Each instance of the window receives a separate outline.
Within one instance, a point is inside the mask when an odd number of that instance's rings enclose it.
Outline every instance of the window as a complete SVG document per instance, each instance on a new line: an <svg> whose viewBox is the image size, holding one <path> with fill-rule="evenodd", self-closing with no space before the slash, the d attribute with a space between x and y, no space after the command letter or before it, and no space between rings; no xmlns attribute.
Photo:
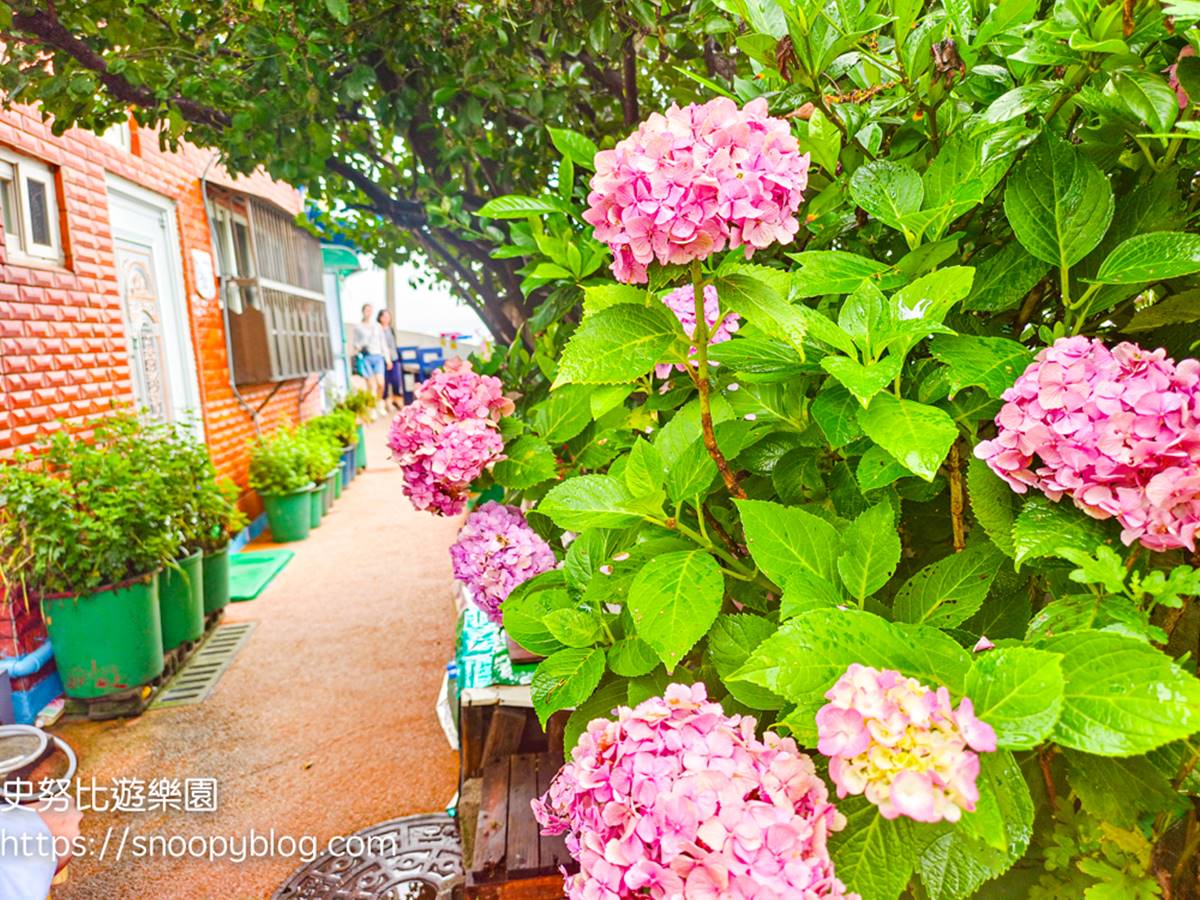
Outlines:
<svg viewBox="0 0 1200 900"><path fill-rule="evenodd" d="M218 256L221 278L226 290L225 301L231 313L243 312L243 297L249 304L254 305L253 288L249 285L240 285L236 279L250 279L255 275L250 246L249 226L246 219L220 205L216 211L218 245Z"/></svg>
<svg viewBox="0 0 1200 900"><path fill-rule="evenodd" d="M130 123L126 121L111 126L100 135L101 139L124 151L131 152L132 148L132 141Z"/></svg>
<svg viewBox="0 0 1200 900"><path fill-rule="evenodd" d="M5 152L0 152L0 204L2 208L6 247L10 258L33 258L61 263L63 259L54 176L52 170L43 163Z"/></svg>

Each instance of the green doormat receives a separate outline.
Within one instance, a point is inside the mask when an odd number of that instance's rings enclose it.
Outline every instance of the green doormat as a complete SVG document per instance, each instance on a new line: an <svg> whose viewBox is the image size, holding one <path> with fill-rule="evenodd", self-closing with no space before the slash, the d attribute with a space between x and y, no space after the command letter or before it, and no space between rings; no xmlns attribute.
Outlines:
<svg viewBox="0 0 1200 900"><path fill-rule="evenodd" d="M294 556L294 552L289 550L263 550L242 552L230 556L230 567L231 600L236 601L254 600Z"/></svg>

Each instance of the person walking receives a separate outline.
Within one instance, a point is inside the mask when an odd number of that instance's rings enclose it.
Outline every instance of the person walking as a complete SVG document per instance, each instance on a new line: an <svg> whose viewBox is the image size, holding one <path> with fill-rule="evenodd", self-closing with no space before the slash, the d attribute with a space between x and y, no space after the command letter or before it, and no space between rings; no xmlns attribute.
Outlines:
<svg viewBox="0 0 1200 900"><path fill-rule="evenodd" d="M383 403L384 389L384 378L387 366L386 361L388 347L382 327L373 317L374 310L372 304L364 304L362 308L362 321L354 327L352 338L353 348L357 356L359 372L366 381L368 389L377 399L377 411L381 413L386 411Z"/></svg>
<svg viewBox="0 0 1200 900"><path fill-rule="evenodd" d="M387 347L383 399L387 407L397 411L403 407L404 389L403 380L404 374L400 363L395 331L391 324L391 315L389 310L381 309L377 316L377 322L383 332Z"/></svg>

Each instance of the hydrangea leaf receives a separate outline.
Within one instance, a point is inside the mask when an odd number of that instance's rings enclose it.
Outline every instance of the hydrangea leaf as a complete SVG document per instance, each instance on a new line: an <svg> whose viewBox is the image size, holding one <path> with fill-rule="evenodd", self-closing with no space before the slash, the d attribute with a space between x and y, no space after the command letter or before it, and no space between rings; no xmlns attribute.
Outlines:
<svg viewBox="0 0 1200 900"><path fill-rule="evenodd" d="M767 335L780 339L790 346L803 361L805 354L806 318L800 307L787 302L766 279L754 276L746 272L735 272L718 278L715 283L722 310L732 310L751 322Z"/></svg>
<svg viewBox="0 0 1200 900"><path fill-rule="evenodd" d="M979 261L971 293L964 303L964 309L994 312L1001 312L1016 308L1033 287L1045 276L1049 268L1049 264L1035 258L1016 241L1010 241L997 252Z"/></svg>
<svg viewBox="0 0 1200 900"><path fill-rule="evenodd" d="M854 202L873 217L894 229L904 231L906 218L920 210L924 194L924 187L920 176L909 166L887 160L875 160L859 167L851 178L849 186L850 195Z"/></svg>
<svg viewBox="0 0 1200 900"><path fill-rule="evenodd" d="M897 620L943 628L953 627L969 619L982 605L1003 558L991 544L983 543L949 555L919 570L896 592L893 608Z"/></svg>
<svg viewBox="0 0 1200 900"><path fill-rule="evenodd" d="M522 436L505 447L505 459L497 462L493 468L493 475L497 483L512 490L523 490L557 477L557 462L553 451L540 439L530 436Z"/></svg>
<svg viewBox="0 0 1200 900"><path fill-rule="evenodd" d="M794 280L799 297L817 297L829 294L851 294L865 282L871 281L886 289L894 288L902 282L902 277L898 275L886 264L855 253L835 251L808 251L786 255L801 266Z"/></svg>
<svg viewBox="0 0 1200 900"><path fill-rule="evenodd" d="M1083 630L1042 640L1040 647L1062 655L1065 684L1063 710L1051 737L1060 745L1100 756L1129 756L1144 753L1175 740L1187 737L1200 730L1200 680L1177 665L1170 657L1135 637L1105 631Z"/></svg>
<svg viewBox="0 0 1200 900"><path fill-rule="evenodd" d="M841 356L826 356L821 361L821 366L840 383L847 388L864 409L868 406L872 398L897 377L903 365L903 357L895 354L889 354L881 360L864 365L849 357Z"/></svg>
<svg viewBox="0 0 1200 900"><path fill-rule="evenodd" d="M686 357L687 346L680 323L664 305L642 306L621 304L600 311L586 318L564 348L559 363L555 386L566 384L609 384L630 382L644 375L660 362L682 362Z"/></svg>
<svg viewBox="0 0 1200 900"><path fill-rule="evenodd" d="M992 542L1010 558L1015 554L1012 531L1015 519L1014 506L1014 495L1011 489L1004 481L994 474L984 461L973 457L968 461L967 474L968 493L972 512Z"/></svg>
<svg viewBox="0 0 1200 900"><path fill-rule="evenodd" d="M1027 499L1012 528L1013 548L1015 552L1015 563L1019 567L1029 559L1057 556L1060 548L1073 548L1090 552L1106 541L1106 535L1099 523L1067 503L1056 503L1038 495Z"/></svg>
<svg viewBox="0 0 1200 900"><path fill-rule="evenodd" d="M630 636L617 641L607 652L609 667L615 674L630 678L650 674L659 664L659 658L651 646L636 636Z"/></svg>
<svg viewBox="0 0 1200 900"><path fill-rule="evenodd" d="M882 817L877 808L861 797L851 797L838 803L839 810L847 817L846 828L830 836L829 843L836 875L849 890L859 894L862 900L896 900L907 885L916 865L913 824L903 818L889 820Z"/></svg>
<svg viewBox="0 0 1200 900"><path fill-rule="evenodd" d="M564 580L561 570L553 570L542 574L516 587L501 605L504 627L507 634L522 647L532 653L545 656L563 648L562 644L551 634L544 621L546 616L554 610L573 607L575 603L563 586Z"/></svg>
<svg viewBox="0 0 1200 900"><path fill-rule="evenodd" d="M847 445L862 435L863 431L857 416L859 404L845 388L831 380L826 383L818 393L811 404L811 414L832 448L838 448Z"/></svg>
<svg viewBox="0 0 1200 900"><path fill-rule="evenodd" d="M574 608L560 608L547 613L544 619L544 624L554 638L566 647L586 648L595 643L599 633L600 626L595 614Z"/></svg>
<svg viewBox="0 0 1200 900"><path fill-rule="evenodd" d="M1080 261L1100 242L1112 219L1114 208L1113 190L1103 172L1077 148L1053 132L1044 131L1038 141L1032 145L1010 174L1004 198L1005 214L1019 242L1035 257L1056 266L1069 267Z"/></svg>
<svg viewBox="0 0 1200 900"><path fill-rule="evenodd" d="M532 701L540 722L544 728L551 714L559 710L576 707L588 699L599 683L605 669L605 654L601 648L588 649L568 648L554 653L539 664L533 675L530 687Z"/></svg>
<svg viewBox="0 0 1200 900"><path fill-rule="evenodd" d="M895 572L901 557L901 542L895 527L895 515L891 502L886 499L861 513L841 535L841 552L837 560L837 569L846 588L852 596L861 601L883 587Z"/></svg>
<svg viewBox="0 0 1200 900"><path fill-rule="evenodd" d="M718 564L708 553L700 550L692 550L659 555L646 564L635 577L630 587L627 602L639 637L652 647L670 672L680 661L708 631L719 613L724 594L724 577Z"/></svg>
<svg viewBox="0 0 1200 900"><path fill-rule="evenodd" d="M478 209L476 214L484 218L507 219L522 219L532 215L568 212L569 208L561 199L547 194L534 197L512 194L493 198Z"/></svg>
<svg viewBox="0 0 1200 900"><path fill-rule="evenodd" d="M1046 739L1057 722L1063 704L1064 682L1060 656L1030 647L1001 647L977 655L967 676L966 693L973 703L976 715L992 727L996 734L998 746L1003 749L1031 749Z"/></svg>
<svg viewBox="0 0 1200 900"><path fill-rule="evenodd" d="M547 516L561 528L580 532L590 528L612 528L637 524L641 519L641 515L630 511L631 496L624 484L616 478L608 475L590 474L570 478L552 488L538 505L537 511Z"/></svg>
<svg viewBox="0 0 1200 900"><path fill-rule="evenodd" d="M958 434L958 430L952 418L939 408L914 401L901 399L885 393L876 396L867 409L858 411L858 422L869 437L915 474L927 481L932 481Z"/></svg>
<svg viewBox="0 0 1200 900"><path fill-rule="evenodd" d="M835 528L820 518L801 509L759 500L738 500L737 504L751 555L762 570L777 584L784 584L790 575L798 569L806 570L831 582L836 579L836 561L840 551L840 540Z"/></svg>
<svg viewBox="0 0 1200 900"><path fill-rule="evenodd" d="M590 722L596 719L611 719L616 708L627 704L627 682L622 679L615 679L601 684L586 700L576 706L567 721L563 737L563 754L566 759L570 759L571 753Z"/></svg>
<svg viewBox="0 0 1200 900"><path fill-rule="evenodd" d="M776 631L776 624L761 616L751 614L719 615L709 637L707 647L708 656L733 697L744 705L757 710L775 710L783 706L784 700L766 689L745 681L727 681L728 677L741 667L760 643Z"/></svg>
<svg viewBox="0 0 1200 900"><path fill-rule="evenodd" d="M859 460L855 470L855 476L860 489L865 492L884 487L910 474L908 469L899 463L886 451L877 445L871 445Z"/></svg>
<svg viewBox="0 0 1200 900"><path fill-rule="evenodd" d="M968 386L980 386L992 397L998 397L1013 384L1033 358L1033 354L1021 344L1005 338L964 335L937 335L930 341L930 351L934 357L949 367L949 380L951 397Z"/></svg>
<svg viewBox="0 0 1200 900"><path fill-rule="evenodd" d="M591 387L583 385L566 385L550 393L549 397L532 408L529 413L530 424L549 444L558 444L576 437L592 420L590 397Z"/></svg>
<svg viewBox="0 0 1200 900"><path fill-rule="evenodd" d="M1095 277L1098 282L1114 284L1135 284L1172 279L1200 271L1200 235L1165 231L1136 235L1121 243L1110 252L1101 265Z"/></svg>
<svg viewBox="0 0 1200 900"><path fill-rule="evenodd" d="M1071 750L1063 750L1068 781L1086 811L1095 816L1110 820L1123 827L1136 827L1141 814L1176 807L1183 798L1172 786L1170 776L1144 756L1117 759L1092 755ZM1175 766L1169 770L1172 774L1179 768Z"/></svg>

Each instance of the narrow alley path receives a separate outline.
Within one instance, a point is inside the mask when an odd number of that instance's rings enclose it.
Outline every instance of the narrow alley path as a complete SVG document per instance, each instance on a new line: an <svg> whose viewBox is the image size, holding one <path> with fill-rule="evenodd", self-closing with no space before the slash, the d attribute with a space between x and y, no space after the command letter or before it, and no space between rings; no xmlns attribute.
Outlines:
<svg viewBox="0 0 1200 900"><path fill-rule="evenodd" d="M216 778L219 784L218 812L205 814L179 812L85 813L83 828L94 855L71 863L68 880L52 894L56 900L266 898L303 861L280 857L234 862L154 857L133 859L134 837L155 834L190 836L313 835L321 848L327 840L397 816L442 810L456 791L457 761L438 726L434 706L446 662L452 657L454 612L448 547L459 523L414 511L401 491L401 472L387 459L385 420L368 429L368 470L354 481L309 540L288 546L297 555L257 600L228 607L225 622L256 620L256 628L208 699L198 705L149 712L138 719L74 724L55 729L78 749L84 781L110 787L116 778ZM112 859L127 828L126 859ZM112 828L107 860L95 856Z"/></svg>

